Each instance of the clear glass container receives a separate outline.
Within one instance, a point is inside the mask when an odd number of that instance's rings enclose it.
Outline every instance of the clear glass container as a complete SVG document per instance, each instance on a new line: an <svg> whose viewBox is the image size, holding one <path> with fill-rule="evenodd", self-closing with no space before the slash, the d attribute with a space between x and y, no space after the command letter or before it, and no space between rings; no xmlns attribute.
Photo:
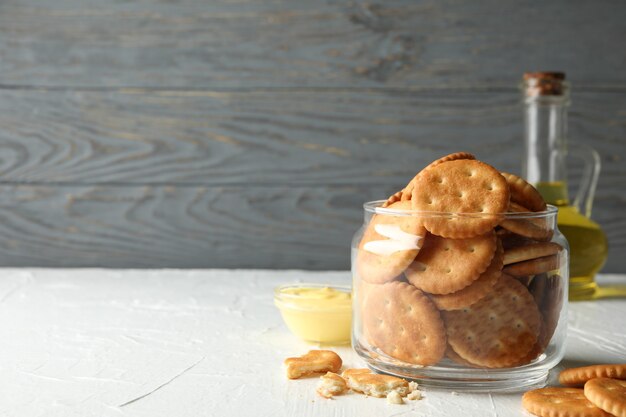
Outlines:
<svg viewBox="0 0 626 417"><path fill-rule="evenodd" d="M544 385L549 371L563 358L567 321L568 243L557 228L557 207L550 206L542 212L487 214L421 212L412 210L395 210L381 207L384 201L364 203L364 225L354 236L352 243L353 308L352 346L371 368L386 373L417 380L425 386L444 388L456 391L491 392L511 392ZM449 223L490 221L496 226L485 235L463 239L445 239L428 233L420 226L424 220Z"/></svg>

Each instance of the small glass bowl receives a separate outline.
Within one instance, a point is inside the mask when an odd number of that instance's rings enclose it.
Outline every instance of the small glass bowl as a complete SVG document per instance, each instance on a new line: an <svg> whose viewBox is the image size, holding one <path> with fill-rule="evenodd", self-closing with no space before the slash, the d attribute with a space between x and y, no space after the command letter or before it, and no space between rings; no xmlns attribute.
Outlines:
<svg viewBox="0 0 626 417"><path fill-rule="evenodd" d="M284 322L293 334L306 341L310 342L337 345L350 343L351 339L352 306L351 295L351 288L347 286L306 283L300 283L280 286L274 289L274 303L280 311ZM345 293L347 297L340 295Z"/></svg>

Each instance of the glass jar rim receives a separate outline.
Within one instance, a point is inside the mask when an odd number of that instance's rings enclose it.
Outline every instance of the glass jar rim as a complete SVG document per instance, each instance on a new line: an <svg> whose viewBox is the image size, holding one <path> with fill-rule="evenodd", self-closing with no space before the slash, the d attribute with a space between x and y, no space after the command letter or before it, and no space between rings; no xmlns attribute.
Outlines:
<svg viewBox="0 0 626 417"><path fill-rule="evenodd" d="M369 213L387 215L399 217L402 216L415 216L431 218L439 217L452 218L480 218L493 216L495 215L513 219L534 219L549 218L557 215L558 209L556 206L548 204L546 210L538 212L509 212L497 213L473 212L475 213L465 212L461 213L413 210L400 210L380 207L387 200L373 200L363 204L364 211Z"/></svg>

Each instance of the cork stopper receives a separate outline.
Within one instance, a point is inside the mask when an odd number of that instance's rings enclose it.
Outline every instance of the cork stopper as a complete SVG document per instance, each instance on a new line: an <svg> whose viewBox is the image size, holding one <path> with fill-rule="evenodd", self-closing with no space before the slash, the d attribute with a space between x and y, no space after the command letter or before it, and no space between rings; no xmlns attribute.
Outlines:
<svg viewBox="0 0 626 417"><path fill-rule="evenodd" d="M566 87L565 78L565 73L561 72L528 72L523 75L525 93L527 97L550 96L560 96L564 95Z"/></svg>

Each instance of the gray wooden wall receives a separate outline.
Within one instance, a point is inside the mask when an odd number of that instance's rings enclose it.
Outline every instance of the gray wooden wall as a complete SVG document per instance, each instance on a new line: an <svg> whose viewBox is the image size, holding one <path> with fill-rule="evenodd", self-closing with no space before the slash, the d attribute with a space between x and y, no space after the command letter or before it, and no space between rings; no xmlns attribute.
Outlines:
<svg viewBox="0 0 626 417"><path fill-rule="evenodd" d="M516 86L524 70L563 69L572 81L571 141L591 144L602 154L603 169L593 216L607 230L612 250L605 271L626 271L626 191L626 2L617 1L462 1L180 0L105 1L101 0L5 0L0 3L0 266L231 267L338 269L348 268L350 238L361 222L361 202L382 198L402 187L426 162L451 151L466 150L505 170L519 171L522 142L522 115Z"/></svg>

